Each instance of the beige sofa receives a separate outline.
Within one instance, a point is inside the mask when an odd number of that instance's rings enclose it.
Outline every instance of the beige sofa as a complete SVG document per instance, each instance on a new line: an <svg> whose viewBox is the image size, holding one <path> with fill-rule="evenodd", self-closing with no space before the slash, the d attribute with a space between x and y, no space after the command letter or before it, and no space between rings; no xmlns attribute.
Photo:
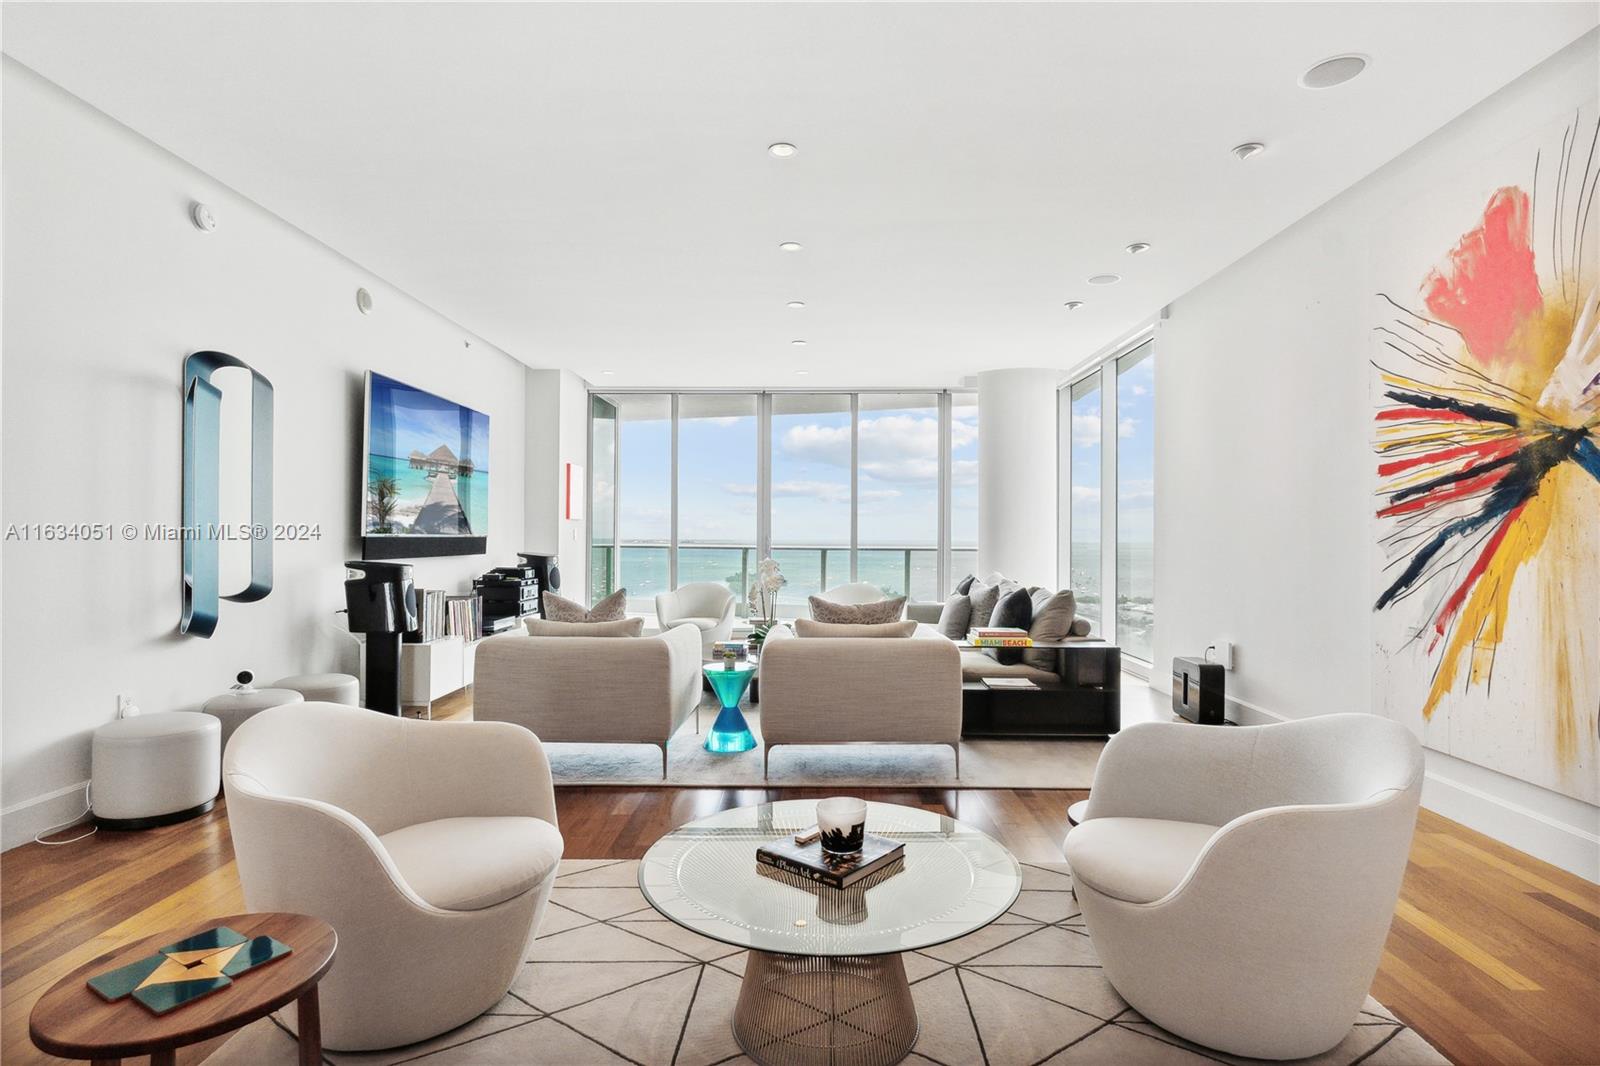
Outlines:
<svg viewBox="0 0 1600 1066"><path fill-rule="evenodd" d="M923 626L914 637L897 638L841 637L799 637L782 625L768 633L760 659L761 729L765 746L764 773L773 749L780 745L811 745L866 742L879 743L947 745L953 749L959 778L962 718L960 657L955 644Z"/></svg>
<svg viewBox="0 0 1600 1066"><path fill-rule="evenodd" d="M529 728L544 742L650 744L661 748L666 777L668 741L698 706L701 690L701 632L694 624L681 624L653 637L530 636L512 633L482 641L475 654L474 717L476 721L506 721Z"/></svg>

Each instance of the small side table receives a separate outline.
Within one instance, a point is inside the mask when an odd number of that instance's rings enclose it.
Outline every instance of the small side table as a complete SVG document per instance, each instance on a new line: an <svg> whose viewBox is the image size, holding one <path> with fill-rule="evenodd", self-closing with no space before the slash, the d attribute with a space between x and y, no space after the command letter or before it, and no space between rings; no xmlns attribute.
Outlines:
<svg viewBox="0 0 1600 1066"><path fill-rule="evenodd" d="M756 673L756 666L746 663L713 663L705 665L704 674L719 699L722 708L707 734L703 747L709 752L723 754L739 753L753 749L757 743L739 707L740 702Z"/></svg>
<svg viewBox="0 0 1600 1066"><path fill-rule="evenodd" d="M197 922L134 942L78 967L46 991L33 1008L29 1023L31 1040L41 1051L64 1058L90 1061L97 1066L117 1066L122 1058L149 1054L152 1066L174 1066L176 1049L234 1031L292 1002L298 1002L300 1066L318 1066L321 1062L320 1016L317 985L333 963L337 942L336 932L325 921L305 915L269 912L229 916ZM269 935L292 947L291 954L238 977L231 986L157 1016L130 998L109 1003L87 987L87 978L145 958L163 946L221 924L247 936Z"/></svg>

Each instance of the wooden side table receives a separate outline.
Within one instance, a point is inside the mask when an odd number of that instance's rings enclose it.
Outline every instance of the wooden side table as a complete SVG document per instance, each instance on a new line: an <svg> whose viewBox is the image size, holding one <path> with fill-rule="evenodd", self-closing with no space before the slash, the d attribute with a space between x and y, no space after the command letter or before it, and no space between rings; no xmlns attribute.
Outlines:
<svg viewBox="0 0 1600 1066"><path fill-rule="evenodd" d="M149 1055L152 1066L173 1066L178 1048L234 1031L292 1002L298 1002L300 1064L316 1066L321 1062L320 1019L317 984L334 962L337 934L325 921L305 915L269 912L228 916L196 922L127 945L79 967L51 987L35 1005L30 1017L30 1036L39 1050L67 1059L88 1060L98 1066L116 1066L123 1057ZM145 958L163 946L220 924L249 937L269 935L293 948L289 955L238 976L231 986L158 1016L130 998L109 1003L86 986L90 977Z"/></svg>

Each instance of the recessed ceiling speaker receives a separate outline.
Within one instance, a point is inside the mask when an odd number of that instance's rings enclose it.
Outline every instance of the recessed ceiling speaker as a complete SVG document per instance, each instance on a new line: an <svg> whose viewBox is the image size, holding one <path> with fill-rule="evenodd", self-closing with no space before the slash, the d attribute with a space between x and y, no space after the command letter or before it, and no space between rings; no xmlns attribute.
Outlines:
<svg viewBox="0 0 1600 1066"><path fill-rule="evenodd" d="M356 295L356 305L359 311L364 315L370 314L373 306L373 301L370 292L364 288L358 288Z"/></svg>
<svg viewBox="0 0 1600 1066"><path fill-rule="evenodd" d="M196 228L204 232L213 232L217 226L217 222L212 209L209 205L196 201L192 203L190 213L192 222Z"/></svg>
<svg viewBox="0 0 1600 1066"><path fill-rule="evenodd" d="M1368 57L1358 54L1347 54L1329 58L1314 65L1301 76L1298 83L1305 88L1315 90L1328 89L1352 80L1363 72L1369 64Z"/></svg>

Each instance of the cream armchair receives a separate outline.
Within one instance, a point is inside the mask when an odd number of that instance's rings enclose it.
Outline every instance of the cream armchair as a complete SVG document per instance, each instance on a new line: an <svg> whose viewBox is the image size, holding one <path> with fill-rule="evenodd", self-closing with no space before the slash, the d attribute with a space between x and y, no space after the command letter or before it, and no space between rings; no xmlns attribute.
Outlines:
<svg viewBox="0 0 1600 1066"><path fill-rule="evenodd" d="M511 724L408 721L349 706L311 702L270 708L238 727L224 754L222 775L238 868L247 909L307 913L331 923L339 938L336 963L319 986L324 1046L352 1052L410 1044L464 1024L501 1000L525 960L551 891L563 849L547 762L537 737Z"/></svg>
<svg viewBox="0 0 1600 1066"><path fill-rule="evenodd" d="M694 625L681 624L653 637L530 636L522 634L497 635L480 643L474 656L474 719L478 722L511 722L533 731L545 742L644 744L660 746L665 779L669 740L698 707L701 691L700 632Z"/></svg>
<svg viewBox="0 0 1600 1066"><path fill-rule="evenodd" d="M701 632L702 660L710 659L714 643L728 640L731 636L736 603L735 595L725 586L715 582L692 582L655 597L656 613L660 627L665 630L681 624L692 624Z"/></svg>
<svg viewBox="0 0 1600 1066"><path fill-rule="evenodd" d="M1234 1055L1288 1060L1319 1054L1345 1038L1371 985L1392 919L1415 825L1423 774L1420 744L1403 725L1369 714L1338 714L1267 726L1234 728L1146 722L1123 731L1109 742L1097 768L1084 822L1069 832L1064 847L1089 932L1113 987L1142 1015L1181 1037Z"/></svg>

